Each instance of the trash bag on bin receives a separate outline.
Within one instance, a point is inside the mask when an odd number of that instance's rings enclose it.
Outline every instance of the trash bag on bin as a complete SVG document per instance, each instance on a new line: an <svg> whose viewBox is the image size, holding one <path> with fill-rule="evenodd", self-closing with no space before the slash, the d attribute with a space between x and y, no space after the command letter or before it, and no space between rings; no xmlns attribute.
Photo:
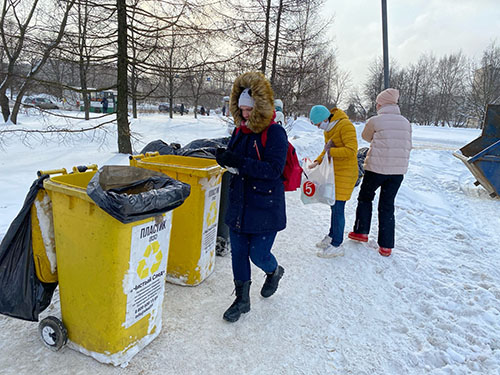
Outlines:
<svg viewBox="0 0 500 375"><path fill-rule="evenodd" d="M178 155L187 156L198 157L202 158L215 159L215 149L222 147L227 147L230 137L223 137L225 138L209 139L201 139L195 140L189 143L175 152Z"/></svg>
<svg viewBox="0 0 500 375"><path fill-rule="evenodd" d="M34 181L26 197L21 210L10 226L0 245L0 313L13 317L30 321L38 321L39 314L49 306L54 291L58 283L44 283L37 279L33 255L32 238L31 209L39 190L43 187L43 180L49 176L45 175Z"/></svg>
<svg viewBox="0 0 500 375"><path fill-rule="evenodd" d="M192 149L208 147L226 147L230 141L230 137L221 137L223 138L207 139L200 139L194 140L186 145L181 148L183 149Z"/></svg>
<svg viewBox="0 0 500 375"><path fill-rule="evenodd" d="M181 205L190 194L190 185L174 179L162 173L142 168L126 166L104 166L98 170L87 186L87 193L96 204L111 216L123 223L128 223L148 218L171 210Z"/></svg>
<svg viewBox="0 0 500 375"><path fill-rule="evenodd" d="M171 143L170 145L161 140L156 140L149 143L142 149L140 153L144 154L147 152L153 152L157 151L161 155L172 155L176 154L176 150L180 149L180 144L176 143Z"/></svg>

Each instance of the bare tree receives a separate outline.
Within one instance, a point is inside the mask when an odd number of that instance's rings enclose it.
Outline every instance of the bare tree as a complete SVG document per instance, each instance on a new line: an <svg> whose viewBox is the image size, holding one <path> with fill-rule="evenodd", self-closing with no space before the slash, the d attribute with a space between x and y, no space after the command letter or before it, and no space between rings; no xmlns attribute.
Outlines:
<svg viewBox="0 0 500 375"><path fill-rule="evenodd" d="M42 42L39 44L42 48L43 53L32 68L26 77L23 77L23 83L19 90L18 95L13 108L11 116L12 123L17 123L17 116L21 105L21 101L24 94L33 80L40 71L47 61L52 51L56 48L63 38L69 14L76 0L69 0L65 3L61 2L62 7L61 11L62 15L61 19L57 22L59 25L58 31L54 39L49 39L49 42Z"/></svg>
<svg viewBox="0 0 500 375"><path fill-rule="evenodd" d="M351 83L351 77L349 72L341 70L337 63L335 55L333 51L330 51L326 58L327 68L327 83L326 101L329 105L336 106L340 106L343 102L347 95L348 90Z"/></svg>
<svg viewBox="0 0 500 375"><path fill-rule="evenodd" d="M373 116L376 112L376 97L383 89L384 78L383 71L383 64L382 59L379 57L374 59L368 68L369 72L367 80L364 84L363 89L363 96L369 104L366 105L367 109L367 117ZM391 68L394 64L390 64Z"/></svg>
<svg viewBox="0 0 500 375"><path fill-rule="evenodd" d="M313 104L322 103L327 104L327 92L330 78L328 74L329 55L328 54L330 41L325 36L330 20L322 18L320 12L324 1L309 1L299 3L301 8L294 13L290 13L287 21L283 28L283 34L281 48L283 52L280 57L281 62L277 70L275 82L273 87L278 96L288 103L288 108L295 113L306 113Z"/></svg>
<svg viewBox="0 0 500 375"><path fill-rule="evenodd" d="M279 0L279 5L277 9L276 22L275 40L274 41L273 55L271 75L270 81L273 86L275 81L276 76L277 62L279 46L281 26L281 19L283 12L284 8L284 4L283 0Z"/></svg>
<svg viewBox="0 0 500 375"><path fill-rule="evenodd" d="M9 100L6 94L7 89L14 78L14 72L19 58L24 47L28 31L37 10L39 0L32 1L31 7L27 9L27 13L22 11L19 1L14 1L4 0L0 17L0 35L2 42L3 49L7 58L7 68L4 74L4 78L0 86L0 104L5 123L10 119L10 113Z"/></svg>
<svg viewBox="0 0 500 375"><path fill-rule="evenodd" d="M460 52L454 54L446 55L439 59L435 73L436 90L435 99L436 107L435 120L436 124L447 125L459 125L465 123L466 117L464 112L465 104L465 96L466 88L465 83L467 80L468 69L467 68L467 58Z"/></svg>
<svg viewBox="0 0 500 375"><path fill-rule="evenodd" d="M130 128L128 118L128 79L127 74L128 70L127 37L127 7L126 0L117 0L118 39L117 43L117 89L118 93L117 98L117 117L118 139L118 151L121 153L132 153L132 149L130 139Z"/></svg>
<svg viewBox="0 0 500 375"><path fill-rule="evenodd" d="M348 101L349 103L348 110L350 107L351 113L348 117L355 120L364 120L367 118L368 112L367 108L365 108L364 102L362 98L356 89L351 91Z"/></svg>
<svg viewBox="0 0 500 375"><path fill-rule="evenodd" d="M408 68L404 70L405 74L405 79L401 87L400 103L401 109L404 114L410 121L422 124L431 124L434 120L434 115L436 111L436 106L435 95L436 89L435 72L437 64L437 59L432 55L421 55L416 64L411 64Z"/></svg>
<svg viewBox="0 0 500 375"><path fill-rule="evenodd" d="M271 19L270 21L271 7L271 0L267 0L267 2L265 5L265 16L266 14L265 21L264 33L263 48L262 61L260 70L261 70L264 75L266 72L267 61L270 42L269 37L270 39L270 27Z"/></svg>
<svg viewBox="0 0 500 375"><path fill-rule="evenodd" d="M500 104L500 47L493 42L485 49L479 66L472 66L473 71L471 75L469 105L471 108L472 115L481 127L483 124L482 120L484 117L487 104Z"/></svg>

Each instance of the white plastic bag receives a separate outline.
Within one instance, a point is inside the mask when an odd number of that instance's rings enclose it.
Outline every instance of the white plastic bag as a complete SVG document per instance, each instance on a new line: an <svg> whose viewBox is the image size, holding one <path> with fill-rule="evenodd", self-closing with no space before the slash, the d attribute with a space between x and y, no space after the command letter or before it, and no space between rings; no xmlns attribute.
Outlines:
<svg viewBox="0 0 500 375"><path fill-rule="evenodd" d="M321 164L312 169L309 169L309 165L313 163L309 158L304 159L301 186L301 199L304 204L319 203L323 203L331 206L335 204L335 179L334 174L333 161L329 158L325 156Z"/></svg>

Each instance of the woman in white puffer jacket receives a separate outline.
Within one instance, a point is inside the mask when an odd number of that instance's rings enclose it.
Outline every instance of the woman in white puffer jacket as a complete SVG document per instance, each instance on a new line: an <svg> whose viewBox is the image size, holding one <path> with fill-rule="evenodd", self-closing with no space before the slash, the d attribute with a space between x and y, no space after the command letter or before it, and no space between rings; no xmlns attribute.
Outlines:
<svg viewBox="0 0 500 375"><path fill-rule="evenodd" d="M365 173L358 197L358 204L353 232L349 233L348 238L367 243L370 229L372 210L372 204L376 191L380 186L380 193L378 209L379 217L379 230L378 237L379 253L384 256L390 256L394 245L395 220L394 215L394 201L404 176L407 171L412 143L411 138L412 132L411 125L407 119L400 114L400 110L398 105L399 91L390 87L377 95L377 115L368 120L362 133L362 138L371 144L364 165Z"/></svg>

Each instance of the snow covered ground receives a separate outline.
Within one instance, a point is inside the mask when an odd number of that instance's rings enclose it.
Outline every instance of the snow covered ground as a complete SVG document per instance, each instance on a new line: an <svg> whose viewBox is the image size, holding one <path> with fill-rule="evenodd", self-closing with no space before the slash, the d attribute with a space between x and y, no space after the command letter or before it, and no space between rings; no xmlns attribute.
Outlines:
<svg viewBox="0 0 500 375"><path fill-rule="evenodd" d="M0 373L5 374L235 374L500 374L500 230L500 200L490 198L484 189L473 185L474 179L462 162L452 156L452 152L479 136L480 130L414 126L414 148L411 154L410 166L396 201L396 247L391 258L378 255L376 241L376 209L369 243L360 244L345 240L346 256L336 259L317 258L315 245L329 229L329 206L301 204L299 192L287 193L287 228L278 234L273 251L286 270L278 291L273 297L264 300L259 293L265 275L254 267L251 295L252 310L233 325L222 321L222 313L234 300L230 257L217 257L215 272L198 287L183 287L167 283L163 308L163 330L157 338L132 359L126 369L100 363L67 347L58 352L49 351L39 340L37 324L0 316ZM21 207L26 193L39 169L51 169L84 164L128 164L128 157L117 153L115 130L109 125L106 138L101 133L25 138L3 135L0 152L0 239ZM226 125L216 116L195 119L191 116L176 117L171 121L166 115L146 115L132 122L135 152L154 139L185 144L194 139L227 136ZM299 118L289 136L301 157L315 157L322 149L322 132ZM38 129L47 125L86 127L84 122L48 119L32 112L20 116L21 125L0 125L0 130L22 128ZM358 191L357 187L346 207L346 234L352 228ZM57 292L52 304L41 316L61 316ZM355 124L359 135L364 124ZM368 145L360 139L359 148Z"/></svg>

